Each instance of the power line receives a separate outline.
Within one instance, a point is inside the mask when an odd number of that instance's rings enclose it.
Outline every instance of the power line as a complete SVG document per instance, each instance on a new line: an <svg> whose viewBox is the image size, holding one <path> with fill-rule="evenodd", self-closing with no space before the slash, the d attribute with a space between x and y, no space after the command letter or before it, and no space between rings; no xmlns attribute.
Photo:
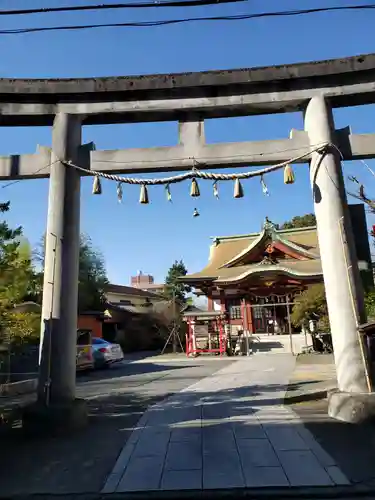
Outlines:
<svg viewBox="0 0 375 500"><path fill-rule="evenodd" d="M188 7L214 5L243 2L247 2L250 0L178 0L170 1L165 1L146 2L128 3L106 4L94 5L72 6L51 7L32 9L0 10L0 16L8 16L23 15L38 14L62 12L82 11L103 10L125 9L171 7Z"/></svg>
<svg viewBox="0 0 375 500"><path fill-rule="evenodd" d="M236 21L262 18L296 16L316 13L338 11L370 10L375 9L375 4L370 4L366 5L343 6L333 7L313 8L309 9L259 13L227 16L203 17L196 17L180 19L176 19L155 21L139 22L112 23L58 26L13 29L5 30L0 30L0 35L20 34L53 31L83 30L90 29L124 27L152 27L193 22L226 21Z"/></svg>

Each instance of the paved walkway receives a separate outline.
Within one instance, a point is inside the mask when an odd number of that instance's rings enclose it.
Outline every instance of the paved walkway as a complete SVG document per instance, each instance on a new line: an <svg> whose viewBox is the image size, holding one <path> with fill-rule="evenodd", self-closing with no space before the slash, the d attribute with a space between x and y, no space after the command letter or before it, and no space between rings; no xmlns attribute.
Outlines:
<svg viewBox="0 0 375 500"><path fill-rule="evenodd" d="M331 457L320 446L294 411L282 405L287 385L295 364L295 358L288 354L258 354L249 358L243 358L150 408L141 418L122 451L103 489L103 493L160 490L174 490L285 486L328 486L349 484L347 479Z"/></svg>

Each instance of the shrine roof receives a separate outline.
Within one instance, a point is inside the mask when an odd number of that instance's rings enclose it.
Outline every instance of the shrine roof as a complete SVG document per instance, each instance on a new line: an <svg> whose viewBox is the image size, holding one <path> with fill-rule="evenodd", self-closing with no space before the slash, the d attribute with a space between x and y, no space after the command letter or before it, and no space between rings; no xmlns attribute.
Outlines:
<svg viewBox="0 0 375 500"><path fill-rule="evenodd" d="M210 256L208 265L200 272L188 275L182 279L189 282L209 280L218 283L224 281L237 281L252 274L258 274L274 272L293 275L302 277L317 276L322 274L319 252L316 227L280 230L267 220L262 232L244 235L215 237L210 249ZM251 254L257 246L261 252L263 247L269 240L280 242L292 251L300 255L302 259L279 259L273 263L259 262L251 262ZM250 262L242 262L247 258Z"/></svg>
<svg viewBox="0 0 375 500"><path fill-rule="evenodd" d="M288 260L281 260L275 264L267 264L259 263L227 268L215 269L212 267L208 266L200 272L188 275L183 278L190 282L207 280L212 281L216 284L241 281L251 275L257 275L261 276L265 274L282 274L304 278L315 277L322 276L322 271L320 258L315 260L296 261Z"/></svg>

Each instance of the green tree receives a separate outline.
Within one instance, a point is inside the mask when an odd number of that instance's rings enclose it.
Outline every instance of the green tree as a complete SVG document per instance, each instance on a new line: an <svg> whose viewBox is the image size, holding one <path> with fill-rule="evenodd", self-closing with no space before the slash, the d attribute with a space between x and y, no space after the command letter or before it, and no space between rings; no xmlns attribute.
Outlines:
<svg viewBox="0 0 375 500"><path fill-rule="evenodd" d="M78 310L81 312L92 310L102 310L105 302L105 291L106 287L109 282L107 278L104 257L93 245L92 241L89 236L82 234L80 238L79 269L78 294ZM44 269L45 247L45 237L43 237L41 242L34 253L34 257L39 264L40 268ZM39 284L43 284L43 273L41 270L38 276ZM41 302L41 293L39 299Z"/></svg>
<svg viewBox="0 0 375 500"><path fill-rule="evenodd" d="M95 249L90 238L86 235L81 235L79 263L79 276L78 303L79 311L97 310L101 310L105 302L105 290L108 283L104 258L100 251Z"/></svg>
<svg viewBox="0 0 375 500"><path fill-rule="evenodd" d="M20 316L19 314L14 312L14 306L32 297L33 289L34 272L29 253L25 251L25 246L22 246L22 228L10 229L6 221L0 221L0 330L1 342L9 341L13 342L15 338L22 339L24 334L29 338L39 336L39 325L36 326L40 320L38 314L28 314ZM0 212L3 213L9 211L9 203L0 204Z"/></svg>
<svg viewBox="0 0 375 500"><path fill-rule="evenodd" d="M179 278L187 275L187 268L182 260L178 261L176 260L170 268L168 272L165 280L164 295L169 299L173 298L178 301L182 304L186 303L187 298L186 295L191 291L191 287L180 281Z"/></svg>
<svg viewBox="0 0 375 500"><path fill-rule="evenodd" d="M281 229L288 229L299 228L315 226L316 224L316 218L314 214L310 213L311 214L306 214L302 216L296 216L294 217L289 221L284 222L281 226Z"/></svg>
<svg viewBox="0 0 375 500"><path fill-rule="evenodd" d="M365 300L366 312L368 316L368 320L375 320L375 290L374 289L370 290L369 290L365 296Z"/></svg>
<svg viewBox="0 0 375 500"><path fill-rule="evenodd" d="M291 317L292 323L296 326L302 326L312 319L318 321L318 324L321 329L326 329L328 324L328 312L327 308L324 284L320 283L318 284L314 284L310 286L298 296L296 298Z"/></svg>

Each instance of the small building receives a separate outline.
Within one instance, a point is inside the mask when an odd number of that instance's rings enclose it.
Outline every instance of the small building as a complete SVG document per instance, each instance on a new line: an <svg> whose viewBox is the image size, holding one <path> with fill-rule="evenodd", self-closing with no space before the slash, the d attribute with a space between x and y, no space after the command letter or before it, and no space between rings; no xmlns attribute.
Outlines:
<svg viewBox="0 0 375 500"><path fill-rule="evenodd" d="M150 291L146 291L140 288L123 285L110 284L106 286L105 294L106 298L109 303L117 305L140 307L149 307L160 301L164 300L163 296L159 294Z"/></svg>
<svg viewBox="0 0 375 500"><path fill-rule="evenodd" d="M140 289L158 294L163 292L165 284L158 284L154 282L154 276L147 274L143 274L142 271L139 271L136 276L131 276L131 286Z"/></svg>
<svg viewBox="0 0 375 500"><path fill-rule="evenodd" d="M266 218L261 232L244 235L216 237L211 245L209 263L202 271L182 277L182 281L195 288L195 293L208 296L208 311L220 311L225 314L232 334L239 330L254 333L292 333L293 329L290 320L290 316L293 304L298 294L312 284L323 282L323 275L320 257L317 231L316 227L309 227L283 230ZM365 287L372 278L371 260L365 216L363 205L356 204L349 207L354 230L357 255L360 260L360 267Z"/></svg>

